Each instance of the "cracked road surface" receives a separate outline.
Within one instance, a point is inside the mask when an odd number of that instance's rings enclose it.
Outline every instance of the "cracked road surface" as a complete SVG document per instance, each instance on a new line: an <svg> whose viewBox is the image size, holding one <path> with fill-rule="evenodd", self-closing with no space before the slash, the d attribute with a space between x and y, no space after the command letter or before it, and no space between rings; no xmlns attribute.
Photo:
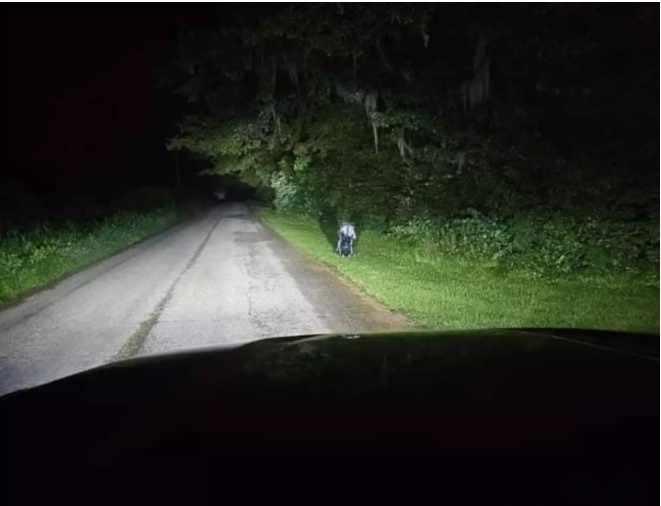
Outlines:
<svg viewBox="0 0 661 506"><path fill-rule="evenodd" d="M82 272L78 273L0 313L0 394L51 381L86 369L131 356L246 342L269 337L322 333L337 333L399 329L409 326L404 318L389 311L353 288L328 270L303 256L255 219L243 203L227 203L169 231L149 239Z"/></svg>

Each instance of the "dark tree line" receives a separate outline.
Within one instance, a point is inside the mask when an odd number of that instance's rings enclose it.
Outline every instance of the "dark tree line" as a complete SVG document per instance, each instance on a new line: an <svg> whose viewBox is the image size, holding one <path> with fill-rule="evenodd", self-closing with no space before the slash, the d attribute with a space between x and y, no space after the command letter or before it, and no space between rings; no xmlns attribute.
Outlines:
<svg viewBox="0 0 661 506"><path fill-rule="evenodd" d="M527 222L530 229L541 228L535 220L569 219L571 230L586 230L590 219L609 224L638 223L636 258L647 260L658 236L659 90L658 44L659 5L567 4L338 4L222 6L206 25L182 27L176 60L169 75L169 87L186 97L191 107L181 126L180 134L169 142L170 149L185 149L209 161L215 173L236 174L272 198L281 209L296 213L342 215L393 230L446 227L451 221L478 217L500 225L513 238L511 222ZM614 245L625 241L619 228L609 239ZM605 247L602 239L590 238L594 247Z"/></svg>

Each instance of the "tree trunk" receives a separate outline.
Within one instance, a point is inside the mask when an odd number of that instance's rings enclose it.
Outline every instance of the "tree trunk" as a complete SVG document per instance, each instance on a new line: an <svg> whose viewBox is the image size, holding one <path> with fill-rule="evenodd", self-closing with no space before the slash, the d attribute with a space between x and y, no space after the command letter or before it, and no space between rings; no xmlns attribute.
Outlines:
<svg viewBox="0 0 661 506"><path fill-rule="evenodd" d="M372 120L372 124L373 136L374 140L375 154L378 155L379 151L379 143L378 132L378 128L374 120Z"/></svg>

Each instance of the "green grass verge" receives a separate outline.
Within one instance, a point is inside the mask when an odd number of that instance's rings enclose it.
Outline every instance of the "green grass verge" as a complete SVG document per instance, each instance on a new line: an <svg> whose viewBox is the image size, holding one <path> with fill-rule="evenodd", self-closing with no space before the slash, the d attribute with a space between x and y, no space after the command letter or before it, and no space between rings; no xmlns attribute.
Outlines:
<svg viewBox="0 0 661 506"><path fill-rule="evenodd" d="M532 277L529 273L505 271L494 266L439 255L432 246L423 246L397 241L372 231L363 232L356 247L356 257L340 258L334 254L331 242L335 240L335 231L322 228L314 219L281 216L271 209L261 208L257 210L264 222L294 246L316 259L330 266L387 306L406 315L415 323L434 329L466 329L504 327L576 327L659 332L659 289L632 275L618 274L598 277L551 279Z"/></svg>
<svg viewBox="0 0 661 506"><path fill-rule="evenodd" d="M108 257L148 237L163 231L182 220L187 213L175 205L147 211L135 212L119 212L114 215L96 223L72 223L56 228L43 228L26 233L9 235L0 240L0 307L15 302L21 298L93 263Z"/></svg>

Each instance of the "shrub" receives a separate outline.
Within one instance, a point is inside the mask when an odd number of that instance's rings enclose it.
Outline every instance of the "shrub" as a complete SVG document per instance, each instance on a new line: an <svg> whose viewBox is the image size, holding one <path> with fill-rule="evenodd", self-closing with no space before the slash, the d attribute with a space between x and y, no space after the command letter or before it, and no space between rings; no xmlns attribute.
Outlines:
<svg viewBox="0 0 661 506"><path fill-rule="evenodd" d="M533 213L520 213L507 219L495 220L486 217L475 211L469 211L466 217L450 219L430 219L418 218L390 227L389 232L393 237L425 243L434 242L442 254L496 262L504 267L528 270L535 275L569 274L582 272L603 273L625 270L646 272L651 275L658 272L658 255L659 247L658 224L647 222L617 223L589 216L584 218L556 213L539 214Z"/></svg>
<svg viewBox="0 0 661 506"><path fill-rule="evenodd" d="M273 177L271 185L274 193L273 204L277 210L285 214L307 214L307 200L296 183L282 174L278 174Z"/></svg>

